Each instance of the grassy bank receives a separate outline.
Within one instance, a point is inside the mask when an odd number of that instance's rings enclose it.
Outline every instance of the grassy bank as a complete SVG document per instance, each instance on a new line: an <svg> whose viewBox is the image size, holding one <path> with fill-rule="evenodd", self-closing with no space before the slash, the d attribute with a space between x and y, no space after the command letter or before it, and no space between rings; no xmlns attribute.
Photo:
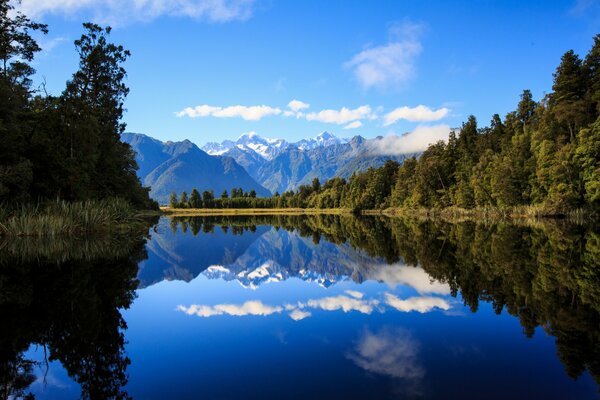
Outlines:
<svg viewBox="0 0 600 400"><path fill-rule="evenodd" d="M119 232L125 233L131 231L138 230L147 224L146 218L150 213L141 213L135 209L125 200L115 198L102 200L94 200L79 202L53 201L40 204L28 204L13 208L5 206L0 206L0 236L69 236L98 233Z"/></svg>
<svg viewBox="0 0 600 400"><path fill-rule="evenodd" d="M380 210L365 211L363 214L370 215L376 215L397 216L406 215L423 217L428 218L439 218L451 221L468 220L521 220L562 219L568 219L575 222L583 222L597 221L599 217L598 213L585 209L576 209L565 212L559 212L539 206L516 206L518 207L505 208L483 207L468 209L454 207L450 207L443 209L413 209L391 208Z"/></svg>
<svg viewBox="0 0 600 400"><path fill-rule="evenodd" d="M443 209L429 209L421 208L415 209L391 208L380 210L362 210L361 215L382 215L390 217L399 216L416 216L426 218L439 218L452 221L465 220L517 220L566 218L578 222L594 221L598 220L599 215L589 210L579 209L564 213L554 212L539 206L521 206L504 209L496 208L482 208L466 209L455 207L451 207ZM174 216L188 216L257 215L332 215L352 214L352 210L345 208L324 209L306 208L261 208L233 209L179 208L161 207L163 214Z"/></svg>
<svg viewBox="0 0 600 400"><path fill-rule="evenodd" d="M161 207L161 211L165 214L173 216L209 216L232 215L294 215L345 214L350 213L350 209L335 208L337 209L318 209L312 208L308 209L296 208L260 208L232 209L228 208L224 209L190 208L181 208Z"/></svg>

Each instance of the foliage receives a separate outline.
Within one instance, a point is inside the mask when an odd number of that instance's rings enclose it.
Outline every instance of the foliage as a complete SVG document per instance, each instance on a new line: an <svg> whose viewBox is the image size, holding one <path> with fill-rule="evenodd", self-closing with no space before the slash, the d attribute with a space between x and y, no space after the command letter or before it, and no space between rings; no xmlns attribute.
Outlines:
<svg viewBox="0 0 600 400"><path fill-rule="evenodd" d="M79 68L68 82L62 94L57 97L33 90L30 76L35 72L31 65L40 49L33 35L35 31L48 32L46 25L33 22L15 10L9 0L0 0L0 131L0 201L14 204L49 199L60 199L75 201L121 197L139 208L157 208L157 204L148 198L148 188L143 188L136 174L137 167L131 147L120 140L125 126L122 122L124 100L129 91L125 83L126 72L122 65L130 55L122 46L110 43L108 39L111 29L88 23L84 23L84 34L74 43L79 57Z"/></svg>
<svg viewBox="0 0 600 400"><path fill-rule="evenodd" d="M392 161L377 169L371 168L364 172L353 174L348 181L338 178L322 183L316 179L309 185L268 198L251 198L233 188L230 199L223 198L202 205L207 208L346 208L357 212L389 208L416 208L439 209L457 207L462 209L495 208L501 211L530 209L539 215L567 215L576 210L583 210L589 214L597 214L600 210L600 71L600 34L594 38L593 47L583 61L572 51L566 52L554 74L553 92L539 102L534 101L531 91L524 89L515 111L508 113L503 120L497 113L493 116L489 127L480 127L474 116L470 116L461 128L451 131L447 142L441 141L430 145L418 159L409 158L401 165Z"/></svg>
<svg viewBox="0 0 600 400"><path fill-rule="evenodd" d="M0 236L47 236L74 235L121 229L134 229L139 221L136 211L128 201L116 198L100 200L90 200L79 202L69 202L62 200L58 200L35 205L29 204L13 209L6 207L0 207Z"/></svg>

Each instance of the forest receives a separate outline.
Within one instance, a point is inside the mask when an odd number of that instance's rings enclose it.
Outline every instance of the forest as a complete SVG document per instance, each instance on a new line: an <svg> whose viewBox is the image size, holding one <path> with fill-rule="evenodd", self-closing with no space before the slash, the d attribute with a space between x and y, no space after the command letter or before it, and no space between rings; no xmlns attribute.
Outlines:
<svg viewBox="0 0 600 400"><path fill-rule="evenodd" d="M125 200L138 209L156 208L156 203L149 198L147 188L143 188L136 174L137 167L131 147L119 139L126 126L122 121L124 102L129 90L124 81L126 74L123 64L130 55L129 51L109 41L110 27L104 28L92 23L83 23L84 33L74 42L79 58L79 69L73 73L61 94L57 96L48 94L44 83L34 88L32 77L36 72L32 66L35 55L42 50L35 38L48 33L47 25L35 22L15 10L9 0L0 0L0 128L0 208L9 209L32 203L39 204L49 200L61 200L72 202L118 198Z"/></svg>
<svg viewBox="0 0 600 400"><path fill-rule="evenodd" d="M564 215L575 210L583 211L588 215L597 215L600 204L600 35L596 35L592 47L583 59L571 50L564 54L554 74L552 90L539 101L534 100L531 91L524 90L515 109L502 118L497 114L493 115L489 126L481 127L473 115L459 128L451 131L447 142L441 141L431 145L417 158L406 159L402 165L389 160L384 166L353 174L349 179L334 178L324 183L315 178L311 185L302 185L297 190L276 194L270 198L256 198L235 189L216 198L213 192L203 192L209 196L203 199L197 190L195 195L189 198L186 193L171 196L171 207L234 208L345 208L356 211L395 208L420 209L446 209L452 207L464 209L491 208L503 210L519 208L542 215Z"/></svg>

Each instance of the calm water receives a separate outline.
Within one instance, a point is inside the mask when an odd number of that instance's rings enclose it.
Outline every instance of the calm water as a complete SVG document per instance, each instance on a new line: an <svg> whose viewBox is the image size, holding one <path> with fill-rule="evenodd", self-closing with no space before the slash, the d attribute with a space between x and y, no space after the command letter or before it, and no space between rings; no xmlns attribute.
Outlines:
<svg viewBox="0 0 600 400"><path fill-rule="evenodd" d="M146 238L92 238L76 241L22 240L0 243L0 369L0 388L3 398L19 398L32 394L39 399L132 397L136 399L196 398L215 399L508 399L597 399L600 377L600 234L597 229L565 226L557 223L532 226L459 224L331 216L310 217L262 217L161 219Z"/></svg>

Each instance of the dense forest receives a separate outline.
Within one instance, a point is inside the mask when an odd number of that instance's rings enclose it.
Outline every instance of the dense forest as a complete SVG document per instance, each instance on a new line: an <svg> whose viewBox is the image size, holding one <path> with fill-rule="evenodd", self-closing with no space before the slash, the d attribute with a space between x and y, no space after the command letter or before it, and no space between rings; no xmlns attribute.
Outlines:
<svg viewBox="0 0 600 400"><path fill-rule="evenodd" d="M461 128L451 131L447 142L441 141L431 145L417 158L409 158L401 165L390 160L383 167L352 175L349 180L334 178L322 184L316 179L309 185L265 199L225 193L217 199L211 192L206 200L196 198L195 204L173 198L172 205L212 208L283 208L288 207L311 208L348 208L356 211L391 208L486 208L509 209L517 207L528 207L542 214L556 215L582 209L596 214L600 206L600 35L596 35L590 52L582 59L572 51L565 52L554 74L552 91L539 102L534 100L529 90L523 90L515 111L509 112L503 119L496 113L487 127L480 127L475 117L471 115Z"/></svg>
<svg viewBox="0 0 600 400"><path fill-rule="evenodd" d="M88 23L84 23L84 33L74 44L79 57L79 69L73 73L63 92L58 97L46 93L45 86L33 87L32 75L36 72L32 66L35 56L41 49L33 36L48 33L47 25L34 22L15 11L9 0L0 0L0 127L0 203L10 206L59 199L70 201L96 200L118 197L123 198L138 208L153 208L156 204L149 199L147 188L143 188L136 174L137 167L131 147L119 139L126 125L121 122L124 110L123 104L129 90L124 82L126 72L122 65L131 54L121 46L110 43L108 39L111 29Z"/></svg>

